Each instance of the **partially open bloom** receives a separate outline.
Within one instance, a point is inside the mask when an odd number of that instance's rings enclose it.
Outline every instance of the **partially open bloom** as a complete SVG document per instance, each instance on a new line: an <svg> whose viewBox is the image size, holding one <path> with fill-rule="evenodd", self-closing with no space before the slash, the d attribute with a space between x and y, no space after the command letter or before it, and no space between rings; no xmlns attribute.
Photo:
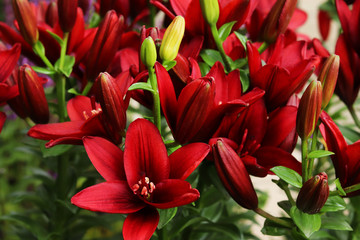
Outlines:
<svg viewBox="0 0 360 240"><path fill-rule="evenodd" d="M178 16L174 18L174 19L168 27L165 32L161 45L159 54L160 54L161 59L168 61L174 60L176 56L178 53L181 42L184 35L185 27L185 21L183 17L182 16Z"/></svg>
<svg viewBox="0 0 360 240"><path fill-rule="evenodd" d="M71 198L72 203L80 207L93 211L128 214L123 226L123 235L125 240L134 239L150 239L158 224L159 216L156 208L165 209L185 205L197 200L200 196L199 192L191 187L185 180L209 152L210 148L207 144L199 143L190 144L179 149L169 156L157 128L150 121L139 119L131 123L127 132L124 152L115 145L102 138L94 137L84 138L84 146L94 166L106 181L102 183L86 188Z"/></svg>
<svg viewBox="0 0 360 240"><path fill-rule="evenodd" d="M319 212L324 205L327 200L329 193L328 178L326 173L322 172L305 182L301 189L297 198L296 203L297 208L306 213L311 214L315 214Z"/></svg>

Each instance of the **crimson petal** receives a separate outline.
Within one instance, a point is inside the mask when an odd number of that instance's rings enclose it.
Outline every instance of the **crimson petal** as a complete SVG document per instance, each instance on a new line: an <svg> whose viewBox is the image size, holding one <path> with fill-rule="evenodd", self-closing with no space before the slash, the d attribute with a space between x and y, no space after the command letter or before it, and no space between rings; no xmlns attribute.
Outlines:
<svg viewBox="0 0 360 240"><path fill-rule="evenodd" d="M87 188L81 191L71 198L71 203L79 207L92 211L96 211L110 213L120 213L124 214L136 212L145 207L145 205L130 189L125 181L116 181L112 182L106 182L95 185Z"/></svg>
<svg viewBox="0 0 360 240"><path fill-rule="evenodd" d="M178 179L185 180L196 168L202 161L206 157L210 150L210 146L206 144L202 143L193 143L180 148L173 153L169 156L170 162L170 179Z"/></svg>
<svg viewBox="0 0 360 240"><path fill-rule="evenodd" d="M80 130L82 125L83 125L84 121L73 121L71 122L56 123L48 124L38 124L31 128L28 133L29 136L35 138L45 140L51 140L56 139L62 137L82 137L83 135L82 131Z"/></svg>
<svg viewBox="0 0 360 240"><path fill-rule="evenodd" d="M0 82L4 82L10 75L15 67L20 55L21 49L21 45L19 44L15 44L10 50L0 51L0 70L1 68L0 75Z"/></svg>
<svg viewBox="0 0 360 240"><path fill-rule="evenodd" d="M156 209L151 207L146 207L139 211L132 213L128 215L124 222L123 229L123 234L124 240L134 240L132 239L141 240L149 240L155 231L159 221L159 215Z"/></svg>
<svg viewBox="0 0 360 240"><path fill-rule="evenodd" d="M5 113L1 112L0 113L0 133L1 133L3 125L4 125L6 118L6 117Z"/></svg>
<svg viewBox="0 0 360 240"><path fill-rule="evenodd" d="M71 99L70 99L67 105L67 109L69 117L71 121L84 120L86 120L86 117L84 116L85 112L88 117L92 115L91 111L92 110L91 100L89 97L83 96L77 96ZM100 104L96 104L96 108L100 108Z"/></svg>
<svg viewBox="0 0 360 240"><path fill-rule="evenodd" d="M152 202L147 202L148 204L160 209L166 209L184 205L188 204L197 200L200 196L198 190L191 188L191 184L183 180L175 179L167 179L155 185L156 187L153 193L152 198L153 196Z"/></svg>
<svg viewBox="0 0 360 240"><path fill-rule="evenodd" d="M124 163L127 180L130 187L137 183L142 177L147 177L155 184L162 181L164 179L168 179L170 170L170 166L166 148L159 132L154 124L144 119L138 119L131 123L126 134L124 156Z"/></svg>
<svg viewBox="0 0 360 240"><path fill-rule="evenodd" d="M84 137L83 140L86 151L92 163L97 170L103 177L105 180L109 181L118 180L122 180L126 181L126 177L124 169L123 156L123 151L111 142L107 140L100 137Z"/></svg>

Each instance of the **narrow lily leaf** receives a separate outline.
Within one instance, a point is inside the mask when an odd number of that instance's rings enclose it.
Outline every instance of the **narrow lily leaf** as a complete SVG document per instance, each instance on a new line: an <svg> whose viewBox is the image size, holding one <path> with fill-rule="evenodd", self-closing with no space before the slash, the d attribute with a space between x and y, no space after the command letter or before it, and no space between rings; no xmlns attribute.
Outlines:
<svg viewBox="0 0 360 240"><path fill-rule="evenodd" d="M74 88L72 88L68 90L68 94L69 93L73 94L77 96L79 95L83 95L81 93L77 92L78 91Z"/></svg>
<svg viewBox="0 0 360 240"><path fill-rule="evenodd" d="M240 78L242 86L243 92L246 92L248 89L250 85L249 75L247 70L240 69Z"/></svg>
<svg viewBox="0 0 360 240"><path fill-rule="evenodd" d="M45 48L41 42L39 41L37 41L33 47L34 52L38 54L39 55L45 55Z"/></svg>
<svg viewBox="0 0 360 240"><path fill-rule="evenodd" d="M137 82L139 83L132 84L128 89L128 91L139 89L146 90L151 92L155 92L154 91L150 85L150 84L143 82Z"/></svg>
<svg viewBox="0 0 360 240"><path fill-rule="evenodd" d="M64 67L63 65L60 69L60 59L58 60L57 61L54 66L56 70L60 71L62 73L67 77L69 77L72 71L73 67L75 63L75 57L73 56L66 55L64 61Z"/></svg>
<svg viewBox="0 0 360 240"><path fill-rule="evenodd" d="M340 195L341 196L346 196L346 193L342 187L340 181L338 177L335 181L335 184Z"/></svg>
<svg viewBox="0 0 360 240"><path fill-rule="evenodd" d="M344 220L343 218L335 217L326 217L322 219L322 222L321 227L327 229L338 230L351 231L353 230L349 223Z"/></svg>
<svg viewBox="0 0 360 240"><path fill-rule="evenodd" d="M273 172L281 179L288 183L289 184L298 188L301 188L302 186L302 177L295 171L291 169L282 166L279 166L269 169Z"/></svg>
<svg viewBox="0 0 360 240"><path fill-rule="evenodd" d="M324 150L316 150L311 152L310 152L308 156L308 158L320 158L332 155L334 154L333 152Z"/></svg>
<svg viewBox="0 0 360 240"><path fill-rule="evenodd" d="M221 26L218 31L219 32L219 36L222 41L225 41L228 36L230 35L232 27L233 27L236 22L237 21L234 21L227 23Z"/></svg>
<svg viewBox="0 0 360 240"><path fill-rule="evenodd" d="M325 231L318 231L313 234L312 233L311 239L313 240L317 239L321 240L325 239L332 240L338 240L338 237L337 239L335 234L335 236L330 234L329 232Z"/></svg>
<svg viewBox="0 0 360 240"><path fill-rule="evenodd" d="M210 70L210 66L203 62L200 62L198 63L200 68L201 74L203 76L207 75Z"/></svg>
<svg viewBox="0 0 360 240"><path fill-rule="evenodd" d="M177 211L178 208L176 206L175 208L165 209L158 209L159 215L160 215L160 219L157 228L160 229L161 229L172 220L175 215L176 215Z"/></svg>
<svg viewBox="0 0 360 240"><path fill-rule="evenodd" d="M57 145L51 148L46 148L42 141L40 147L40 148L44 158L51 157L55 157L60 155L70 150L73 146L74 145Z"/></svg>
<svg viewBox="0 0 360 240"><path fill-rule="evenodd" d="M346 209L346 204L344 200L344 199L339 196L332 196L327 199L327 201L323 207L322 206L321 212L332 212Z"/></svg>
<svg viewBox="0 0 360 240"><path fill-rule="evenodd" d="M360 133L355 131L354 129L347 126L343 126L339 125L338 126L340 130L343 134L343 136L352 142L352 143L358 141L360 138Z"/></svg>
<svg viewBox="0 0 360 240"><path fill-rule="evenodd" d="M47 31L60 45L61 47L63 44L63 39L61 37L54 33L48 30Z"/></svg>
<svg viewBox="0 0 360 240"><path fill-rule="evenodd" d="M175 60L169 61L164 60L162 64L164 68L168 71L174 67L177 63Z"/></svg>
<svg viewBox="0 0 360 240"><path fill-rule="evenodd" d="M169 233L169 239L171 239L175 236L176 236L186 228L193 225L198 224L199 224L202 222L209 222L209 220L203 217L199 217L187 216L189 217L184 217L182 218L178 221L176 223Z"/></svg>
<svg viewBox="0 0 360 240"><path fill-rule="evenodd" d="M266 235L275 236L283 236L287 234L289 230L289 229L282 226L267 219L266 219L264 223L264 225L262 229L261 230L262 233Z"/></svg>
<svg viewBox="0 0 360 240"><path fill-rule="evenodd" d="M51 75L57 73L53 70L49 70L49 69L37 66L32 66L32 68L35 72L48 75Z"/></svg>
<svg viewBox="0 0 360 240"><path fill-rule="evenodd" d="M204 62L210 66L213 66L217 60L218 61L219 61L224 65L222 58L219 51L218 51L211 49L205 49L200 52L200 55L204 61Z"/></svg>
<svg viewBox="0 0 360 240"><path fill-rule="evenodd" d="M235 34L242 44L245 50L247 49L246 45L247 39L245 36L235 31Z"/></svg>
<svg viewBox="0 0 360 240"><path fill-rule="evenodd" d="M290 214L295 223L299 229L303 232L306 237L310 237L313 233L319 230L321 226L321 218L319 214L308 214L304 213L301 211L295 206L291 208Z"/></svg>

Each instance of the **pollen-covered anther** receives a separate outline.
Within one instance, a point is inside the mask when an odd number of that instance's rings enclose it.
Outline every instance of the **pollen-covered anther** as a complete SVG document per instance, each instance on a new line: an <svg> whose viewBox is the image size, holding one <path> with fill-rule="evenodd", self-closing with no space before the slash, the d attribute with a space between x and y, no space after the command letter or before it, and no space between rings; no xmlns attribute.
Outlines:
<svg viewBox="0 0 360 240"><path fill-rule="evenodd" d="M151 182L149 178L144 176L137 183L133 185L132 189L134 193L135 194L144 197L146 200L151 201L152 197L151 194L154 192L155 188L155 184L152 182Z"/></svg>
<svg viewBox="0 0 360 240"><path fill-rule="evenodd" d="M103 110L100 108L96 109L91 110L92 115L100 114L99 113Z"/></svg>
<svg viewBox="0 0 360 240"><path fill-rule="evenodd" d="M89 117L86 111L83 111L83 115L86 121Z"/></svg>
<svg viewBox="0 0 360 240"><path fill-rule="evenodd" d="M140 187L138 184L134 184L132 188L132 189L134 193L135 195L137 191L138 191Z"/></svg>
<svg viewBox="0 0 360 240"><path fill-rule="evenodd" d="M155 184L152 182L150 182L150 188L149 193L152 193L155 189Z"/></svg>

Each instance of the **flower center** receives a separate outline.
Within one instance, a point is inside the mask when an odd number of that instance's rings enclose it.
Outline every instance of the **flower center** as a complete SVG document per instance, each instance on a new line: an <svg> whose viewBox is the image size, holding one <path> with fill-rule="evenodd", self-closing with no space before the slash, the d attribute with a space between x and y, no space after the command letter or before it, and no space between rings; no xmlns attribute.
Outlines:
<svg viewBox="0 0 360 240"><path fill-rule="evenodd" d="M240 144L239 143L239 147L237 151L238 155L242 157L248 155L252 155L260 146L260 144L255 141L257 140L250 140L248 134L248 129L245 129L244 132L243 137Z"/></svg>
<svg viewBox="0 0 360 240"><path fill-rule="evenodd" d="M143 197L147 200L149 201L151 200L151 196L153 192L155 189L155 185L152 181L151 183L149 178L144 176L137 183L133 185L132 189L135 195L137 195Z"/></svg>

